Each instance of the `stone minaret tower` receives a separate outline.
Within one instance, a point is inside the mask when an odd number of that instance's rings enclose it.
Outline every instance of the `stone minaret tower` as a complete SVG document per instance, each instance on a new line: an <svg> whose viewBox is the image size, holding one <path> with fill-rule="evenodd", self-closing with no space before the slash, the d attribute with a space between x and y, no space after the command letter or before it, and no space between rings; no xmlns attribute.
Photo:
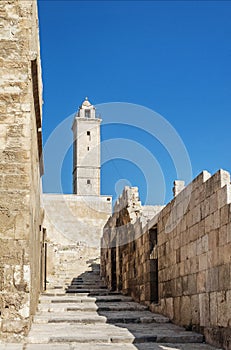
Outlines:
<svg viewBox="0 0 231 350"><path fill-rule="evenodd" d="M101 119L97 118L95 107L89 102L87 96L75 116L72 128L73 132L73 193L79 195L83 195L100 196L100 127Z"/></svg>

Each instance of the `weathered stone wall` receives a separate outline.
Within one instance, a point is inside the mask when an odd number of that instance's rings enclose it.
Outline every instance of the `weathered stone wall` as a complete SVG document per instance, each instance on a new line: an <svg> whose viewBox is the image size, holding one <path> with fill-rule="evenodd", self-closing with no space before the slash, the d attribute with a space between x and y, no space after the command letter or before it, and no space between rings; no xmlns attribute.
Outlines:
<svg viewBox="0 0 231 350"><path fill-rule="evenodd" d="M21 335L26 334L36 308L40 286L40 229L42 222L40 207L40 175L42 171L42 162L39 166L39 159L41 155L41 107L42 99L41 95L42 87L41 81L37 7L36 1L32 0L22 1L0 1L0 24L1 28L0 45L0 65L1 69L0 80L0 211L0 284L1 288L0 295L0 337L6 337L15 336L19 340Z"/></svg>
<svg viewBox="0 0 231 350"><path fill-rule="evenodd" d="M102 235L104 225L111 214L111 208L112 198L109 196L83 196L73 195L51 194L43 194L43 204L45 212L44 225L46 227L47 255L47 288L51 288L66 282L70 283L70 279L79 275L88 270L91 261L95 260L95 263L99 263L100 249L100 238Z"/></svg>
<svg viewBox="0 0 231 350"><path fill-rule="evenodd" d="M209 173L205 171L198 176L190 185L180 191L177 196L143 227L142 233L139 233L140 228L137 220L127 227L116 228L115 218L119 213L113 214L106 225L102 242L102 263L103 269L102 273L109 286L112 273L112 261L113 249L112 245L116 242L116 280L123 280L122 290L132 295L136 300L143 301L149 304L152 311L162 313L169 317L177 324L203 332L207 342L230 350L231 342L231 226L231 194L230 175L225 171L221 170L211 177ZM128 241L134 237L134 242L124 244L120 247L120 237L129 234ZM144 274L151 271L152 278L148 279ZM129 216L123 214L121 209L120 214L129 222ZM122 259L118 259L118 250L123 252ZM130 276L128 290L125 283L129 274ZM137 272L140 268L145 276L141 280L142 272ZM147 298L146 290L150 292L150 299ZM157 284L159 289L152 295ZM141 289L137 294L137 287ZM122 268L117 267L122 263ZM121 286L117 284L117 288Z"/></svg>
<svg viewBox="0 0 231 350"><path fill-rule="evenodd" d="M117 201L114 207L114 213L109 219L104 229L104 234L101 243L101 273L107 284L112 290L120 290L125 294L129 294L137 301L141 301L148 304L155 296L150 288L150 284L154 285L152 272L155 267L150 258L153 248L153 238L145 228L150 222L150 220L160 212L163 206L141 206L137 187L125 187L123 193Z"/></svg>
<svg viewBox="0 0 231 350"><path fill-rule="evenodd" d="M158 220L158 248L160 304L156 309L171 317L177 323L189 327L193 327L204 332L207 340L217 345L221 345L228 349L231 345L231 331L230 327L231 307L231 281L230 277L231 257L231 220L230 209L231 197L230 174L222 170L211 177L209 173L203 172L186 188L177 196L175 200L163 209Z"/></svg>

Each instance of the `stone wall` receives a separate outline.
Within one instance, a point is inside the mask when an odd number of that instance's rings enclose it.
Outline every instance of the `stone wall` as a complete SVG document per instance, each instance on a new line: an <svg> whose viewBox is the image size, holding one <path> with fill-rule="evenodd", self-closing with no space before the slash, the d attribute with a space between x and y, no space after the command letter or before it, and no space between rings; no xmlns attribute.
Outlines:
<svg viewBox="0 0 231 350"><path fill-rule="evenodd" d="M51 194L43 194L43 204L45 213L44 224L46 228L47 256L47 288L52 288L58 285L64 287L61 283L68 283L73 278L87 271L93 261L99 264L100 248L100 237L102 236L103 228L112 211L111 204L113 199L109 196L83 196L73 195Z"/></svg>
<svg viewBox="0 0 231 350"><path fill-rule="evenodd" d="M109 219L104 228L104 233L101 242L101 273L110 289L115 290L120 290L125 294L129 294L137 301L141 301L146 303L150 302L151 295L150 284L153 278L151 272L154 268L151 265L150 256L153 246L149 233L145 229L149 224L150 220L160 212L163 206L141 206L137 187L125 187L123 193L117 201L114 207L114 213Z"/></svg>
<svg viewBox="0 0 231 350"><path fill-rule="evenodd" d="M110 288L113 277L113 269L116 265L116 281L122 281L122 285L117 283L116 287L133 296L136 300L144 302L149 305L152 311L161 313L169 317L174 323L202 332L209 343L228 349L231 347L231 227L231 193L230 176L228 172L221 170L212 176L206 171L202 172L190 185L180 191L178 195L145 225L142 229L138 219L131 221L126 207L120 210L120 215L130 224L118 227L118 221L116 224L117 211L109 220L104 230L104 236L102 242L102 274ZM126 235L128 243L120 239ZM116 261L113 267L113 254ZM120 217L120 222L124 221Z"/></svg>
<svg viewBox="0 0 231 350"><path fill-rule="evenodd" d="M21 336L27 332L30 325L32 316L35 312L40 288L40 246L42 218L40 207L40 176L42 172L42 162L40 162L42 142L41 133L41 116L42 90L38 30L37 4L35 0L20 1L16 0L10 1L0 1L0 24L1 28L0 47L0 65L1 69L0 80L0 211L0 307L0 337L15 337L18 341Z"/></svg>

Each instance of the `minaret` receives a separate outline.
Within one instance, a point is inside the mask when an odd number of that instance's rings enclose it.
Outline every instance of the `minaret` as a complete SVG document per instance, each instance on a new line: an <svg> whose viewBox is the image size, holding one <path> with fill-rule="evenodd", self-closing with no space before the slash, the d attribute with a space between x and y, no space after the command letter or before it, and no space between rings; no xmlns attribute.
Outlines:
<svg viewBox="0 0 231 350"><path fill-rule="evenodd" d="M101 119L97 118L95 107L89 102L87 96L75 116L72 127L73 133L73 193L79 195L85 195L100 196L100 127Z"/></svg>

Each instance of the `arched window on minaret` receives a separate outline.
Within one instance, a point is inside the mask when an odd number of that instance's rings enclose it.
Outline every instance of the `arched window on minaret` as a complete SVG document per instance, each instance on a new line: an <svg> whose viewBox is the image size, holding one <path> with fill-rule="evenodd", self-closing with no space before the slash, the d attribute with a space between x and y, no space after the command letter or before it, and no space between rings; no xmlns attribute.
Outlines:
<svg viewBox="0 0 231 350"><path fill-rule="evenodd" d="M87 109L85 111L85 118L90 118L90 111L91 110Z"/></svg>

